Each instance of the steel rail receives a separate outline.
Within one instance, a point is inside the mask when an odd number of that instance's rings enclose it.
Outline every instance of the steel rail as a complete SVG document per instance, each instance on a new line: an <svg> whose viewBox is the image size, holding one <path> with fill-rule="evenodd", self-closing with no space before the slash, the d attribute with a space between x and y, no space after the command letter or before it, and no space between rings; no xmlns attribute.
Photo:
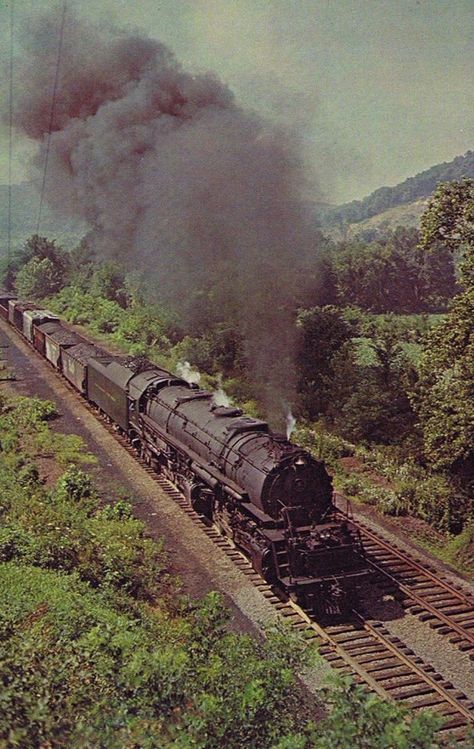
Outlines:
<svg viewBox="0 0 474 749"><path fill-rule="evenodd" d="M439 577L414 559L408 556L409 552L404 553L392 544L384 540L382 536L370 530L368 526L361 521L357 520L345 513L338 507L338 513L378 545L388 551L392 554L399 557L400 560L409 564L415 569L436 584L440 584L453 595L474 607L474 601L467 595L457 589L448 582ZM336 499L339 498L343 499L342 495L336 493Z"/></svg>
<svg viewBox="0 0 474 749"><path fill-rule="evenodd" d="M385 550L437 586L448 592L461 603L471 607L474 615L474 601L462 592L456 589L442 577L438 577L407 554L390 544L377 534L373 532L364 524L351 518L350 523L364 535L369 538L380 548ZM438 608L412 588L398 578L396 573L390 572L390 563L384 564L370 558L370 553L368 551L367 560L371 566L394 583L405 595L442 622L469 643L474 645L474 632L471 632ZM340 513L343 517L347 517L344 513Z"/></svg>
<svg viewBox="0 0 474 749"><path fill-rule="evenodd" d="M306 631L313 633L329 647L336 658L345 664L374 692L384 699L393 702L404 702L414 711L418 707L406 701L408 695L397 698L385 690L381 683L370 674L325 628L311 618L300 606L290 599L284 603L276 597L269 583L254 570L249 561L230 539L222 535L215 526L209 526L201 515L196 512L182 494L170 480L156 473L136 451L110 420L84 398L63 375L59 372L25 339L9 324L7 329L14 330L25 346L34 351L37 357L49 365L63 383L68 391L93 415L101 422L104 427L129 454L133 455L139 464L186 513L194 518L204 531L237 565L255 585L283 615L295 616L299 621L292 621L299 629L303 624ZM464 719L470 723L474 723L474 713L463 705L438 682L430 676L373 625L366 621L362 615L354 610L353 615L359 621L361 628L379 643L397 660L406 668L413 672L429 689L441 698L441 702L435 703L435 709L444 703L448 705ZM391 546L386 543L385 548L411 564L411 560L407 560ZM429 572L429 576L438 586L441 581ZM374 663L382 659L379 652L373 656ZM414 566L424 573L424 568L416 562ZM453 720L453 715L449 713L446 717L448 723ZM378 537L368 532L376 542L380 543ZM454 727L462 730L466 727L462 724ZM424 663L415 653L414 658ZM433 669L435 676L443 678ZM348 644L357 640L349 638ZM451 730L442 726L439 730ZM403 646L410 650L404 642ZM351 519L352 524L358 525Z"/></svg>
<svg viewBox="0 0 474 749"><path fill-rule="evenodd" d="M428 611L435 617L444 623L463 638L474 645L474 633L471 633L456 621L415 592L409 587L400 582L390 571L385 569L377 563L368 558L369 564L386 577L393 581L397 585L398 589L407 595L411 599L424 609ZM441 587L440 583L435 583ZM473 608L473 617L474 615L474 606Z"/></svg>

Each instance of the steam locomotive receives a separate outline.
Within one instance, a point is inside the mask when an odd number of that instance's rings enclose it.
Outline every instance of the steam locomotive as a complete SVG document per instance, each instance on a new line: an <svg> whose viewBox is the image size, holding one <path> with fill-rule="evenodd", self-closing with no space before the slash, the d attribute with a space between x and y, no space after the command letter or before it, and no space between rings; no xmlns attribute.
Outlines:
<svg viewBox="0 0 474 749"><path fill-rule="evenodd" d="M90 402L102 412L121 430L150 465L176 485L196 510L214 524L246 554L255 569L271 584L315 615L323 617L345 615L352 608L359 585L369 574L361 539L337 515L332 496L332 484L324 464L282 436L271 432L267 423L244 414L239 408L216 405L213 394L198 387L142 358L117 357L97 347L64 326L54 314L0 292L0 313Z"/></svg>

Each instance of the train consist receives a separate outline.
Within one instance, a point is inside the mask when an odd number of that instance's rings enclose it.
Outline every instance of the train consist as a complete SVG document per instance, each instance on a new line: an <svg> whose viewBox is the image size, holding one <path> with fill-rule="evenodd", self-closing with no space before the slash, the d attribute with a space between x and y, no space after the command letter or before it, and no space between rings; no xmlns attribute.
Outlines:
<svg viewBox="0 0 474 749"><path fill-rule="evenodd" d="M26 338L32 346L82 394L115 424L150 465L178 487L197 511L208 518L246 554L253 566L267 581L317 616L341 616L350 611L360 584L369 574L361 539L337 516L332 498L332 484L324 464L284 437L270 431L267 423L244 414L239 408L216 406L213 395L144 359L114 356L71 331L54 315L36 305L22 302L8 293L0 292L0 314Z"/></svg>

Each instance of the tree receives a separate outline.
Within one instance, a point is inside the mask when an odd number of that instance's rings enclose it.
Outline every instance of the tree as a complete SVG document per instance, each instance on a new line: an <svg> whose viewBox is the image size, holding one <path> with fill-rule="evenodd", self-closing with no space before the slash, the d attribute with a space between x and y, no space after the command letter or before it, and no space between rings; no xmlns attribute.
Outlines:
<svg viewBox="0 0 474 749"><path fill-rule="evenodd" d="M34 234L26 242L22 249L14 259L11 270L16 273L14 286L20 295L31 298L38 299L56 292L63 286L68 264L68 256L61 247L56 246L55 241Z"/></svg>
<svg viewBox="0 0 474 749"><path fill-rule="evenodd" d="M92 274L90 284L90 291L95 296L101 297L108 300L117 302L120 306L125 308L127 305L127 295L124 288L125 282L125 276L123 271L118 264L112 261L107 261L97 266Z"/></svg>
<svg viewBox="0 0 474 749"><path fill-rule="evenodd" d="M423 433L426 458L435 469L446 470L459 477L463 482L473 482L474 475L474 287L457 297L447 319L428 335L419 367L419 382L412 397L413 402L418 414Z"/></svg>
<svg viewBox="0 0 474 749"><path fill-rule="evenodd" d="M49 240L36 234L30 237L26 242L20 254L20 258L23 264L34 258L42 259L47 258L56 266L64 272L68 263L67 255L61 247L57 246L55 240Z"/></svg>
<svg viewBox="0 0 474 749"><path fill-rule="evenodd" d="M333 254L333 263L336 288L339 302L345 305L356 305L373 312L380 313L391 311L400 313L435 311L446 308L447 301L456 293L456 286L453 255L446 247L440 246L429 253L421 249L417 230L400 227L375 242L367 243L358 239L342 243Z"/></svg>
<svg viewBox="0 0 474 749"><path fill-rule="evenodd" d="M342 435L355 442L363 441L386 444L402 442L413 431L414 423L414 413L407 392L414 373L399 343L397 331L388 323L387 327L378 329L369 345L374 355L374 364L363 367L359 366L357 375L353 379L353 389L336 418L337 424Z"/></svg>
<svg viewBox="0 0 474 749"><path fill-rule="evenodd" d="M0 259L0 287L9 291L13 290L15 278L16 271L16 267L15 258L4 257Z"/></svg>
<svg viewBox="0 0 474 749"><path fill-rule="evenodd" d="M453 253L458 252L463 244L474 246L474 180L469 179L440 184L429 202L426 210L421 218L421 246L426 249L432 248L438 241L442 241Z"/></svg>
<svg viewBox="0 0 474 749"><path fill-rule="evenodd" d="M41 259L38 257L34 257L19 269L16 275L15 284L15 288L20 298L36 300L40 300L57 292L62 286L63 275L60 268L55 265L52 260L46 257Z"/></svg>
<svg viewBox="0 0 474 749"><path fill-rule="evenodd" d="M300 333L298 350L296 358L299 376L299 390L301 397L303 410L309 418L314 418L320 414L325 413L334 400L334 383L339 368L341 351L345 349L345 359L350 360L351 354L351 347L350 340L352 335L351 326L343 318L341 313L337 308L330 306L324 306L301 311L298 316L297 323Z"/></svg>
<svg viewBox="0 0 474 749"><path fill-rule="evenodd" d="M438 188L422 218L422 248L428 252L440 242L444 243L452 253L462 256L460 281L466 290L454 299L448 318L428 335L419 367L419 381L412 397L422 428L426 458L435 469L448 471L459 480L463 487L468 487L474 483L474 180L464 180L442 185Z"/></svg>
<svg viewBox="0 0 474 749"><path fill-rule="evenodd" d="M90 280L94 270L96 260L94 251L89 244L87 239L83 238L79 244L70 251L68 258L68 267L66 283L73 285L83 291L89 291Z"/></svg>

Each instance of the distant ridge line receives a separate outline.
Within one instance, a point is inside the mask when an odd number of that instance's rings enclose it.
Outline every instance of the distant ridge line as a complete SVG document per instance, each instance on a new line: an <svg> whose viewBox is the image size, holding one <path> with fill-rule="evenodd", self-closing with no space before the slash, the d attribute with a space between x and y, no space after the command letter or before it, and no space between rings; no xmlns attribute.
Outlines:
<svg viewBox="0 0 474 749"><path fill-rule="evenodd" d="M321 218L323 225L337 225L358 223L377 215L397 206L410 203L430 196L440 182L462 179L464 177L474 178L474 151L468 150L465 155L458 156L449 162L443 162L415 175L392 187L381 187L362 200L355 200L332 209L323 209Z"/></svg>

